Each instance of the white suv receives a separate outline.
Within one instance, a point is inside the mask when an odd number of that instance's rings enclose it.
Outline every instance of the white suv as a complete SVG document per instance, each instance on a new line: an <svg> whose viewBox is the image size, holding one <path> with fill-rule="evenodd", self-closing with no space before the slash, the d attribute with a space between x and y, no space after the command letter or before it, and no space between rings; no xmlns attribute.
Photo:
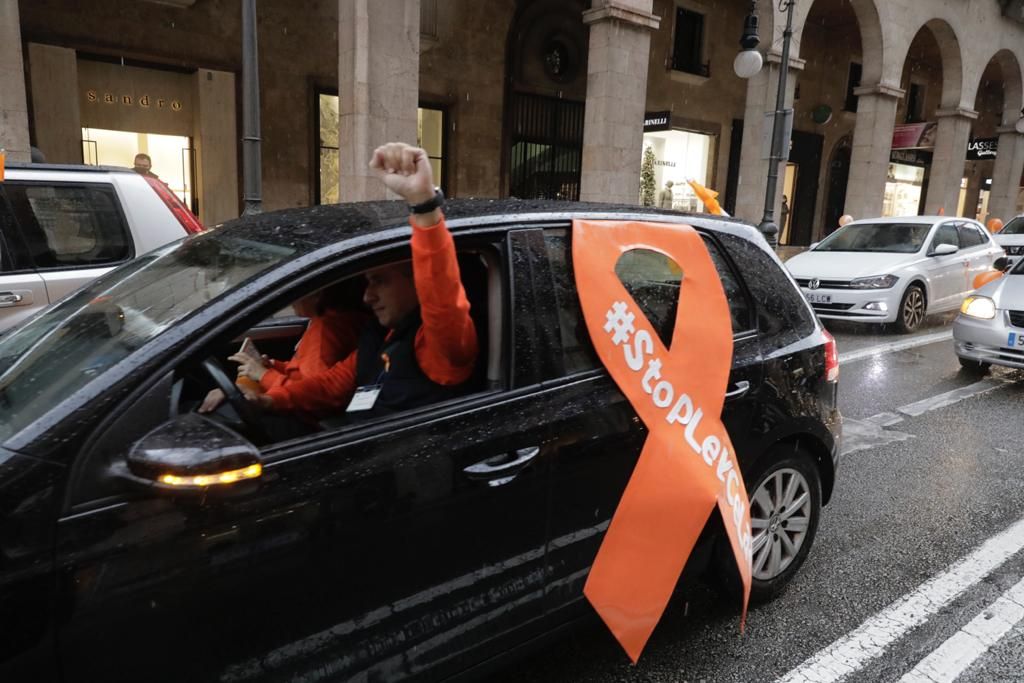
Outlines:
<svg viewBox="0 0 1024 683"><path fill-rule="evenodd" d="M203 226L179 199L157 177L147 177L127 169L107 167L35 164L9 164L0 187L0 333L121 263L188 234L203 231Z"/></svg>

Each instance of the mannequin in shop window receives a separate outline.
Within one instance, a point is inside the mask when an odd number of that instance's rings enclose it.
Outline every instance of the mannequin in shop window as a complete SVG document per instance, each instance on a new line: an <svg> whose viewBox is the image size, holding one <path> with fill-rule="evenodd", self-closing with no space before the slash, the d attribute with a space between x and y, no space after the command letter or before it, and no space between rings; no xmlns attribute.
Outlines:
<svg viewBox="0 0 1024 683"><path fill-rule="evenodd" d="M673 181L666 181L664 189L659 192L658 203L658 207L665 209L673 209Z"/></svg>

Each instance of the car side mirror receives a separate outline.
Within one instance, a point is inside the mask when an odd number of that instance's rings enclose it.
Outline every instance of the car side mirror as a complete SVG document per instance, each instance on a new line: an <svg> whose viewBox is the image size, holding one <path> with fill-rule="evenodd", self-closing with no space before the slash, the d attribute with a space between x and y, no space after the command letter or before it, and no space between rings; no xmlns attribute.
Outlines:
<svg viewBox="0 0 1024 683"><path fill-rule="evenodd" d="M993 261L992 268L999 271L1005 272L1010 268L1011 264L1009 258L1005 256L1002 256L997 258Z"/></svg>
<svg viewBox="0 0 1024 683"><path fill-rule="evenodd" d="M169 491L194 492L235 491L262 476L262 464L257 447L232 430L198 413L187 413L159 426L136 442L128 453L126 478L151 488Z"/></svg>
<svg viewBox="0 0 1024 683"><path fill-rule="evenodd" d="M959 247L946 243L945 244L941 244L933 248L929 255L930 256L941 256L953 254L959 251Z"/></svg>

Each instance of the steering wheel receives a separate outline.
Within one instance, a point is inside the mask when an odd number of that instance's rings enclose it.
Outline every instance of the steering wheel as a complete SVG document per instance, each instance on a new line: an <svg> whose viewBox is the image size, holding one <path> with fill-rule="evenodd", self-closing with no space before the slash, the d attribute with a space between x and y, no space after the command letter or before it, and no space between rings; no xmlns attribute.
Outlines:
<svg viewBox="0 0 1024 683"><path fill-rule="evenodd" d="M245 397L236 385L224 371L215 359L211 357L202 361L202 366L213 381L224 394L228 402L236 411L252 437L264 444L268 440L268 436L262 424L259 412Z"/></svg>

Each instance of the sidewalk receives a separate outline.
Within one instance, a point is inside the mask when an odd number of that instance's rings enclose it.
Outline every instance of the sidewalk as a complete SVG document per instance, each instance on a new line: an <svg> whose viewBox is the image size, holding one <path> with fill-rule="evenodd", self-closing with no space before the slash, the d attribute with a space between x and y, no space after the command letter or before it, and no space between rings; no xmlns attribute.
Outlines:
<svg viewBox="0 0 1024 683"><path fill-rule="evenodd" d="M788 259L807 250L809 248L805 246L778 246L775 251L780 260L784 262Z"/></svg>

